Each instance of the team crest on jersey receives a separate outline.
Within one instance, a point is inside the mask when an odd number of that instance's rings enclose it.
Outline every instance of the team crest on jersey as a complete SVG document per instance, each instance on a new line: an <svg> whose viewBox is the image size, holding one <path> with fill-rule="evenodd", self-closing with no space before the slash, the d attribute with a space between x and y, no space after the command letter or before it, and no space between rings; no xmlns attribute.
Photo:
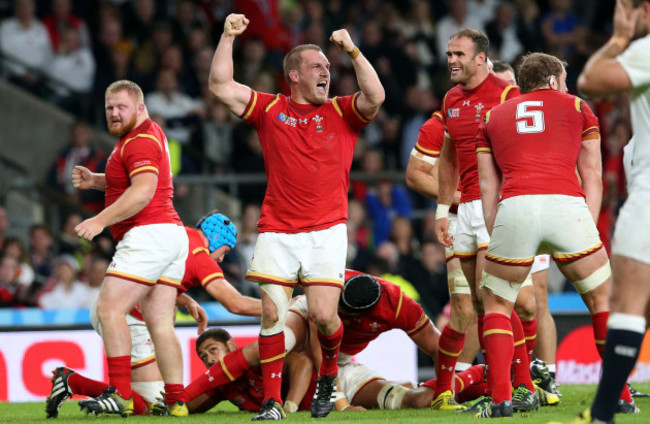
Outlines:
<svg viewBox="0 0 650 424"><path fill-rule="evenodd" d="M447 118L458 118L459 116L459 114L460 108L452 108L447 110Z"/></svg>
<svg viewBox="0 0 650 424"><path fill-rule="evenodd" d="M278 114L277 119L282 122L286 125L288 125L292 127L296 127L298 122L296 118L291 117L281 112L281 113Z"/></svg>
<svg viewBox="0 0 650 424"><path fill-rule="evenodd" d="M480 122L481 116L481 112L484 107L484 105L483 104L479 102L478 104L474 106L476 110L476 113L475 118L476 122Z"/></svg>
<svg viewBox="0 0 650 424"><path fill-rule="evenodd" d="M316 131L321 132L323 131L323 127L321 124L322 120L323 122L323 117L321 117L318 114L311 118L316 124Z"/></svg>

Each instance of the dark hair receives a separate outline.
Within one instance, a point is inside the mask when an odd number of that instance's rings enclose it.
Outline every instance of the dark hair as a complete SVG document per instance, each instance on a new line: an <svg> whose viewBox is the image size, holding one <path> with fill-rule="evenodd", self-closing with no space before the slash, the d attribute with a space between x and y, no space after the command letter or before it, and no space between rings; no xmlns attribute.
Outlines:
<svg viewBox="0 0 650 424"><path fill-rule="evenodd" d="M349 313L362 314L369 310L378 302L381 295L381 287L379 283L373 276L366 274L358 274L351 277L345 281L343 290L339 300L339 305L341 309Z"/></svg>
<svg viewBox="0 0 650 424"><path fill-rule="evenodd" d="M487 59L490 48L489 38L487 36L484 32L477 30L468 28L464 28L451 36L450 39L457 39L465 37L471 39L474 45L475 51L475 55L481 53L485 53L486 60Z"/></svg>
<svg viewBox="0 0 650 424"><path fill-rule="evenodd" d="M208 339L212 339L218 342L225 344L233 338L225 329L219 328L212 328L206 330L196 339L195 346L195 350L198 355L198 347Z"/></svg>
<svg viewBox="0 0 650 424"><path fill-rule="evenodd" d="M493 64L493 72L496 73L504 72L509 71L513 72L513 74L515 73L514 68L508 62L500 60L496 60L492 62Z"/></svg>
<svg viewBox="0 0 650 424"><path fill-rule="evenodd" d="M302 57L301 53L306 50L315 50L321 52L323 51L318 45L314 44L303 44L295 47L286 54L283 60L283 66L284 76L287 83L290 83L290 79L289 74L291 70L299 69L302 61Z"/></svg>
<svg viewBox="0 0 650 424"><path fill-rule="evenodd" d="M530 53L524 56L518 70L518 80L521 92L526 93L538 88L545 87L548 83L548 78L553 75L558 79L568 64L562 61L556 57L545 53Z"/></svg>

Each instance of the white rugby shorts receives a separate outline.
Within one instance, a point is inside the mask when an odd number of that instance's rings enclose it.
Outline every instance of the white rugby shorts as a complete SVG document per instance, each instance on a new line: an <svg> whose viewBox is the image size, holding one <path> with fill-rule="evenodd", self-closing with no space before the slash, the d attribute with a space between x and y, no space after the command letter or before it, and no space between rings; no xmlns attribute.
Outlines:
<svg viewBox="0 0 650 424"><path fill-rule="evenodd" d="M130 314L126 314L126 320L132 340L131 356L131 367L134 368L145 365L155 360L155 351L153 343L145 322L136 318ZM97 315L97 299L90 308L90 318L92 326L99 335L102 336L102 331L100 322Z"/></svg>
<svg viewBox="0 0 650 424"><path fill-rule="evenodd" d="M572 261L588 255L600 249L602 245L595 223L583 198L563 195L526 195L507 198L499 203L492 236L486 258L491 261L508 265L533 265L534 257L539 253L550 253L555 261Z"/></svg>
<svg viewBox="0 0 650 424"><path fill-rule="evenodd" d="M189 247L189 241L186 231L183 226L172 224L151 224L131 228L117 245L115 254L107 270L106 275L115 277L147 285L154 285L158 282L175 287L179 287L185 271L185 263L187 259Z"/></svg>
<svg viewBox="0 0 650 424"><path fill-rule="evenodd" d="M462 203L458 207L458 221L454 238L454 255L459 258L474 257L479 250L485 250L488 246L490 238L486 228L483 213L481 199Z"/></svg>
<svg viewBox="0 0 650 424"><path fill-rule="evenodd" d="M333 286L342 288L344 280L347 248L347 229L345 224L341 223L327 229L301 233L281 233L265 232L258 235L253 257L246 278L253 281L271 283L286 286L294 286L298 284L305 286L312 285Z"/></svg>
<svg viewBox="0 0 650 424"><path fill-rule="evenodd" d="M647 225L650 221L650 189L636 185L629 188L631 189L627 199L619 212L614 232L612 243L612 254L618 255L630 258L650 265L650 230Z"/></svg>
<svg viewBox="0 0 650 424"><path fill-rule="evenodd" d="M375 380L385 380L379 374L362 364L354 362L348 362L342 365L339 365L338 380L340 386L340 390L346 397L351 404L358 391L368 383Z"/></svg>

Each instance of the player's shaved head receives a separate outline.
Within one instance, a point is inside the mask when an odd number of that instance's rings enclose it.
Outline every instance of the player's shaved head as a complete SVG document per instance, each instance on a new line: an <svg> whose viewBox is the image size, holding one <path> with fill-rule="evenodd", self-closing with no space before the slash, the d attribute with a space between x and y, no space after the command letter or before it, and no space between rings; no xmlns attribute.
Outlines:
<svg viewBox="0 0 650 424"><path fill-rule="evenodd" d="M291 70L298 70L302 62L302 52L308 50L313 50L317 51L322 52L322 50L318 45L314 44L303 44L295 47L286 54L283 60L283 66L284 76L287 83L290 83L290 79L289 74Z"/></svg>
<svg viewBox="0 0 650 424"><path fill-rule="evenodd" d="M144 103L144 96L141 88L135 83L131 81L127 80L119 80L109 85L105 93L105 97L117 93L125 91L137 102Z"/></svg>

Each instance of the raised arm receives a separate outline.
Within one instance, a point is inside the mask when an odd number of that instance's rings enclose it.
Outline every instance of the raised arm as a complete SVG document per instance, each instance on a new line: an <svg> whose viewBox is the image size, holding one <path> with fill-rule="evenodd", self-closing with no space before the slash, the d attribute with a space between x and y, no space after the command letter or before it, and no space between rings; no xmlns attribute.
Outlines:
<svg viewBox="0 0 650 424"><path fill-rule="evenodd" d="M342 29L332 32L330 41L337 45L338 48L347 53L350 57L356 73L357 81L361 91L360 95L357 99L357 107L360 113L367 118L374 118L385 99L385 94L384 89L375 70L371 64L353 43L347 30Z"/></svg>
<svg viewBox="0 0 650 424"><path fill-rule="evenodd" d="M633 37L636 23L639 16L639 9L635 9L630 12L626 11L622 0L617 0L615 9L613 34L606 44L597 51L590 57L578 79L578 89L590 97L601 97L607 95L626 91L631 88L632 84L628 75L622 65L616 60L617 56L624 52Z"/></svg>
<svg viewBox="0 0 650 424"><path fill-rule="evenodd" d="M492 154L483 152L478 154L477 160L478 164L479 180L481 195L482 207L487 230L490 235L494 225L499 195L501 180L500 173L497 167Z"/></svg>
<svg viewBox="0 0 650 424"><path fill-rule="evenodd" d="M247 27L249 21L243 14L231 14L227 16L224 26L224 31L221 37L212 61L209 78L209 89L219 100L227 106L230 111L238 116L242 115L249 101L251 94L251 89L247 86L238 83L234 81L233 72L233 44L236 36L242 34Z"/></svg>
<svg viewBox="0 0 650 424"><path fill-rule="evenodd" d="M600 137L583 140L580 152L578 158L577 169L586 197L586 202L589 209L595 222L597 222L602 202L602 166L600 144Z"/></svg>

